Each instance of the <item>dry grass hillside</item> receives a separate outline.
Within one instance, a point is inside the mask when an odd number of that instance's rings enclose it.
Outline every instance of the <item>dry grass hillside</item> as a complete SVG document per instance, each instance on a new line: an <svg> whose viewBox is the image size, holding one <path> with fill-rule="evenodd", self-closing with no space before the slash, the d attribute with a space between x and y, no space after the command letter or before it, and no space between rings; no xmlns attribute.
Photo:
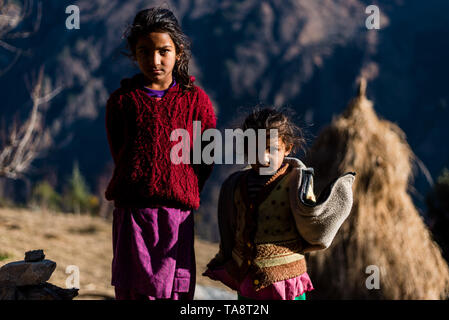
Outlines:
<svg viewBox="0 0 449 320"><path fill-rule="evenodd" d="M112 223L101 218L84 215L65 214L45 211L32 211L20 209L12 209L0 208L0 266L12 261L23 260L25 251L37 249L43 249L47 259L53 260L58 264L49 282L64 288L68 274L65 273L67 266L72 265L78 266L80 271L80 287L79 296L75 299L86 299L114 297L114 288L110 285L112 252ZM196 239L195 244L197 267L197 284L211 286L226 289L222 284L201 276L206 264L217 252L218 245Z"/></svg>

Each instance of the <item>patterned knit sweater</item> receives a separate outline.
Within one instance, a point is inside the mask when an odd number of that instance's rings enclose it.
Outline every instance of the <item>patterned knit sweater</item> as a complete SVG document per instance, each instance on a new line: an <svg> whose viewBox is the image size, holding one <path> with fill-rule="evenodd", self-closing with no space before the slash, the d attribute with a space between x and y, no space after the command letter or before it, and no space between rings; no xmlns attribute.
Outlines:
<svg viewBox="0 0 449 320"><path fill-rule="evenodd" d="M170 135L173 130L180 128L186 129L190 135L190 150L192 151L194 138L193 121L201 121L201 133L207 129L216 127L216 119L211 102L207 95L202 89L195 85L192 91L183 92L178 84L167 90L166 94L159 100L146 94L143 88L143 74L138 74L130 79L122 79L120 88L113 92L107 102L106 109L106 130L111 154L115 164L114 172L105 192L106 199L114 201L116 207L145 207L161 205L186 209L197 209L200 204L200 193L205 182L211 173L213 165L199 164L172 164L170 157L171 148L181 141L170 141ZM191 77L192 82L196 79Z"/></svg>
<svg viewBox="0 0 449 320"><path fill-rule="evenodd" d="M232 258L226 266L228 273L239 282L243 281L246 274L250 273L255 289L259 290L279 281L291 279L299 276L307 270L304 257L301 253L304 246L303 241L295 227L295 223L290 207L288 191L289 185L289 165L287 162L271 177L257 193L255 197L251 197L249 188L252 174L255 170L247 170L240 180L234 193L234 203L237 209L236 222L235 244L232 253Z"/></svg>

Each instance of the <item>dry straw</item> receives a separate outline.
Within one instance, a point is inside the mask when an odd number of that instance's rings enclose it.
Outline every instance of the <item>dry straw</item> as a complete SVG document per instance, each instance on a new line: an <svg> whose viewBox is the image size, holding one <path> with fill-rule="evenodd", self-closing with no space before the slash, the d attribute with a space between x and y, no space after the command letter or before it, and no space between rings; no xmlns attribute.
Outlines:
<svg viewBox="0 0 449 320"><path fill-rule="evenodd" d="M308 258L309 273L314 281L315 293L311 296L319 298L346 299L447 299L449 284L449 269L437 245L414 205L408 191L412 175L412 165L415 157L402 130L396 125L377 116L370 101L365 96L366 81L362 79L358 95L349 104L346 110L321 132L308 155L307 164L315 168L315 188L320 191L329 179L348 171L355 171L357 175L353 186L354 200L352 212L341 228L330 248L324 251L311 254ZM375 265L380 269L379 289L368 289L365 282L370 274L365 272L368 265Z"/></svg>

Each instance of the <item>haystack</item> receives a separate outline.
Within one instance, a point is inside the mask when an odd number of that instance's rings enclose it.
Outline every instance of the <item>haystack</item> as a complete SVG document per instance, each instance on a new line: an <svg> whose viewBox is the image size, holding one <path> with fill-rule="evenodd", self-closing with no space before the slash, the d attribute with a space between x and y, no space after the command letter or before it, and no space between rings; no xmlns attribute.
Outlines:
<svg viewBox="0 0 449 320"><path fill-rule="evenodd" d="M366 81L362 79L358 94L349 104L346 110L332 121L331 125L322 131L309 152L306 163L315 168L315 192L320 191L330 179L349 171L355 171L357 175L353 186L354 202L351 214L342 226L331 247L326 250L311 254L308 258L309 273L316 289L310 298L334 299L447 299L449 284L449 270L439 248L414 205L408 191L412 176L412 166L415 158L403 132L397 125L379 118L373 108L373 103L365 97ZM378 290L375 283L376 270L379 271Z"/></svg>

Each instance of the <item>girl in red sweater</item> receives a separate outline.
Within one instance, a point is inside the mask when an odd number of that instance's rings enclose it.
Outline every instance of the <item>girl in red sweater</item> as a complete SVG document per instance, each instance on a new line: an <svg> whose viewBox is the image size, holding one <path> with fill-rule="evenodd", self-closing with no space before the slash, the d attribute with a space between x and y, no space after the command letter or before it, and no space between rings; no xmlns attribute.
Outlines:
<svg viewBox="0 0 449 320"><path fill-rule="evenodd" d="M137 62L141 72L129 79L122 79L120 88L113 92L108 100L106 108L106 129L110 150L115 166L112 178L105 193L106 199L114 200L113 225L113 255L111 284L115 287L116 299L193 299L195 283L194 232L192 211L200 206L200 193L212 169L212 165L183 163L173 164L170 160L170 149L180 141L170 141L170 133L179 128L189 131L192 149L194 133L193 121L201 121L201 133L207 129L216 127L216 117L210 100L204 91L194 84L195 79L187 73L190 55L188 39L181 29L173 13L169 9L153 8L140 11L125 34L131 58Z"/></svg>

